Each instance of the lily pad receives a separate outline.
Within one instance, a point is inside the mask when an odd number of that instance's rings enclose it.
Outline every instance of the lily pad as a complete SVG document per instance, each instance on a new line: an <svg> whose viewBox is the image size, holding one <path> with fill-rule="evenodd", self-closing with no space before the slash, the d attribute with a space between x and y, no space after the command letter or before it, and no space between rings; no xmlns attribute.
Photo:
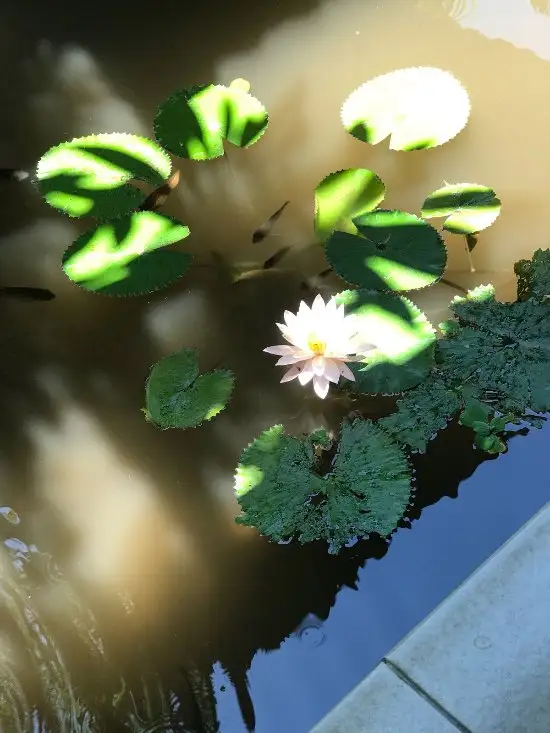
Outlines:
<svg viewBox="0 0 550 733"><path fill-rule="evenodd" d="M358 233L352 221L353 218L373 210L381 203L385 195L385 186L379 177L371 170L360 168L352 168L331 173L322 180L315 189L315 217L314 221L315 233L319 240L324 242L335 229L350 233Z"/></svg>
<svg viewBox="0 0 550 733"><path fill-rule="evenodd" d="M453 138L466 126L470 112L470 101L466 91L458 80L449 72L433 67L402 68L380 76L361 85L348 96L341 109L341 118L344 128L357 139L375 145L390 136L390 150L407 151L430 148L446 143Z"/></svg>
<svg viewBox="0 0 550 733"><path fill-rule="evenodd" d="M423 218L433 218L446 217L443 229L450 232L464 235L469 234L474 234L487 228L496 220L500 213L501 203L492 189L483 185L472 183L459 183L457 184L449 184L435 191L426 198L422 207L421 214Z"/></svg>
<svg viewBox="0 0 550 733"><path fill-rule="evenodd" d="M79 236L65 252L62 261L63 270L70 280L84 289L106 295L129 296L152 292L168 285L180 277L188 268L192 260L191 256L183 252L163 251L158 250L186 238L189 234L189 228L173 218L152 211L139 211L127 216L105 222Z"/></svg>
<svg viewBox="0 0 550 733"><path fill-rule="evenodd" d="M378 210L352 219L359 234L336 231L328 239L325 246L327 260L339 276L348 282L362 288L390 291L407 291L426 287L435 283L442 277L447 261L447 252L441 236L430 224L412 214L396 210Z"/></svg>
<svg viewBox="0 0 550 733"><path fill-rule="evenodd" d="M397 402L397 411L389 416L379 419L378 425L390 433L395 440L406 445L414 451L425 453L428 444L440 430L444 428L461 407L462 401L456 391L450 389L437 377L431 375L416 387L408 391Z"/></svg>
<svg viewBox="0 0 550 733"><path fill-rule="evenodd" d="M138 208L148 195L131 184L130 180L140 180L157 187L163 184L170 174L172 165L168 154L153 141L143 137L122 133L104 133L74 139L49 149L37 163L36 176L38 188L48 204L71 217L91 216L106 219L124 215Z"/></svg>
<svg viewBox="0 0 550 733"><path fill-rule="evenodd" d="M520 414L530 409L536 412L550 411L550 310L547 304L531 300L509 303L496 302L493 292L489 298L489 288L478 290L479 298L470 293L466 298L456 297L449 306L457 318L440 325L445 337L437 342L436 358L446 382L451 386L460 386L466 383L474 384L478 393L493 393L498 396L498 409L502 412L509 411Z"/></svg>
<svg viewBox="0 0 550 733"><path fill-rule="evenodd" d="M377 349L369 353L362 362L348 364L356 377L356 382L346 382L346 387L356 392L370 394L395 394L415 387L429 374L434 362L435 331L426 317L410 300L398 295L365 290L346 290L335 296L338 305L343 304L348 315L355 315L358 321L358 329L362 340L376 345Z"/></svg>
<svg viewBox="0 0 550 733"><path fill-rule="evenodd" d="M302 543L323 540L328 542L332 551L336 552L351 539L376 534L386 537L391 534L406 511L411 497L411 469L401 448L372 421L358 420L344 425L332 470L322 474L321 458L317 456L310 436L294 437L286 435L281 425L274 426L263 433L246 448L241 457L235 476L235 492L242 511L236 520L240 524L256 527L260 533L275 541L297 540Z"/></svg>
<svg viewBox="0 0 550 733"><path fill-rule="evenodd" d="M203 374L199 374L198 360L196 352L190 349L186 349L162 359L153 366L146 384L146 405L145 412L147 419L163 429L174 428L184 429L198 426L204 421L210 420L224 409L232 394L234 387L234 374L228 370L216 370Z"/></svg>
<svg viewBox="0 0 550 733"><path fill-rule="evenodd" d="M155 137L168 150L178 156L198 161L214 159L224 155L224 140L238 147L248 147L257 142L266 130L268 123L268 113L260 101L248 93L246 80L236 80L229 87L210 84L195 86L178 90L163 102L158 108L154 122Z"/></svg>
<svg viewBox="0 0 550 733"><path fill-rule="evenodd" d="M515 263L514 268L518 283L518 300L524 300L528 298L533 298L541 300L547 300L550 296L550 249L544 250L538 249L530 260L523 259Z"/></svg>

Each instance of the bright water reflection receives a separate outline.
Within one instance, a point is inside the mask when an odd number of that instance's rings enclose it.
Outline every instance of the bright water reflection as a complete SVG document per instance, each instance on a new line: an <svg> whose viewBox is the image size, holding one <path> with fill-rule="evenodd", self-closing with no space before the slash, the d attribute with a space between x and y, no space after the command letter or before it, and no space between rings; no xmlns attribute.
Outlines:
<svg viewBox="0 0 550 733"><path fill-rule="evenodd" d="M383 563L368 562L357 593L339 590L354 587L364 560L386 555L383 543L364 543L338 558L327 558L324 548L273 547L233 523L232 471L242 447L266 426L283 420L298 431L338 417L340 406L321 404L293 385L278 386L279 375L261 350L275 338L274 321L300 300L299 276L274 274L230 288L204 268L170 290L150 298L116 302L77 291L61 274L58 260L79 229L42 205L30 188L6 186L0 255L3 284L35 284L50 288L59 296L50 304L2 303L1 505L13 507L22 520L17 526L0 517L3 541L0 643L1 705L15 714L4 730L39 730L32 709L39 707L51 731L183 730L216 731L235 733L256 722L259 733L303 733L417 621L546 499L536 482L522 488L521 507L514 501L520 466L529 461L535 476L544 474L543 434L513 440L509 455L483 465L465 487L460 501L431 508L411 533L400 531ZM123 11L99 0L85 23L70 3L40 4L30 16L22 3L0 9L0 57L10 74L0 81L3 110L0 150L3 165L30 166L48 146L75 135L112 130L147 134L154 106L176 87L198 81L247 77L272 116L268 135L250 151L232 151L231 163L181 164L184 184L166 209L191 226L190 246L197 253L215 249L236 260L263 260L285 244L298 245L288 264L312 275L322 263L300 248L312 240L312 189L329 171L362 164L374 169L388 186L387 205L417 212L426 194L448 181L473 181L493 186L504 205L498 222L483 234L475 253L478 272L470 276L461 243L448 236L452 274L464 284L494 280L502 297L513 297L512 262L547 245L550 138L550 108L541 92L550 84L550 21L540 0L362 1L254 3L218 4L219 22L211 26L212 8L167 2L153 23L149 4L135 10L127 30ZM448 146L409 154L367 147L343 133L338 115L341 102L356 85L378 74L412 65L440 66L453 72L469 90L473 109L469 127ZM228 412L206 427L184 433L158 432L142 419L143 383L152 362L183 345L199 348L204 369L223 359L241 385ZM438 451L445 463L420 464L419 507L456 494L458 484L480 464L460 431L449 432ZM274 238L252 246L251 232L286 199L292 200ZM435 323L440 320L452 291L442 285L416 297ZM434 579L406 597L399 596L400 577ZM432 549L456 541L447 554ZM317 646L319 627L328 640Z"/></svg>

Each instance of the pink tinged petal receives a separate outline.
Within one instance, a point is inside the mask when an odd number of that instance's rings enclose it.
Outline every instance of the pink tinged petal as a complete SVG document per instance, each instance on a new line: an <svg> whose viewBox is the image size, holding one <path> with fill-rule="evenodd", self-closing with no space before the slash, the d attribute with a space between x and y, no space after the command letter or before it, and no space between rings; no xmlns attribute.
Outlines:
<svg viewBox="0 0 550 733"><path fill-rule="evenodd" d="M304 386L310 382L314 378L314 374L312 370L303 368L299 374L298 379L301 385Z"/></svg>
<svg viewBox="0 0 550 733"><path fill-rule="evenodd" d="M277 345L264 348L263 351L267 353L279 356L284 356L294 354L296 351L295 347L287 345Z"/></svg>
<svg viewBox="0 0 550 733"><path fill-rule="evenodd" d="M342 377L351 381L356 381L355 377L353 373L349 367L343 362L342 362L338 365L339 367L339 371Z"/></svg>
<svg viewBox="0 0 550 733"><path fill-rule="evenodd" d="M291 355L287 356L283 356L276 361L276 366L284 366L289 365L296 364L298 360L297 360L295 356Z"/></svg>
<svg viewBox="0 0 550 733"><path fill-rule="evenodd" d="M314 390L319 398L323 399L327 396L329 389L330 384L328 379L326 377L322 376L315 375L313 381Z"/></svg>
<svg viewBox="0 0 550 733"><path fill-rule="evenodd" d="M293 364L308 360L311 358L311 354L302 354L298 352L294 355L283 356L276 362L276 366L281 366Z"/></svg>
<svg viewBox="0 0 550 733"><path fill-rule="evenodd" d="M312 370L315 375L320 376L325 373L325 358L321 356L315 356L311 361Z"/></svg>
<svg viewBox="0 0 550 733"><path fill-rule="evenodd" d="M300 368L296 366L292 366L283 376L280 381L280 383L284 383L292 380L300 376Z"/></svg>
<svg viewBox="0 0 550 733"><path fill-rule="evenodd" d="M330 359L325 359L325 366L324 375L331 383L337 384L339 380L341 372L339 364L337 361Z"/></svg>

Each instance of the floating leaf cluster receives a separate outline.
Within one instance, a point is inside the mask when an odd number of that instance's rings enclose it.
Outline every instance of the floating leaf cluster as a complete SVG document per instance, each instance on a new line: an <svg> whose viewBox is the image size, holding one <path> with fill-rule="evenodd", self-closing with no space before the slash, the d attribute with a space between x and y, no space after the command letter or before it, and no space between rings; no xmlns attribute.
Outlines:
<svg viewBox="0 0 550 733"><path fill-rule="evenodd" d="M326 174L314 191L314 232L332 271L351 287L334 296L356 318L360 335L378 346L361 361L350 365L356 379L345 388L356 394L397 395L395 412L376 421L356 418L344 422L337 436L321 429L304 436L289 436L280 425L267 429L243 451L236 473L235 490L242 511L237 522L253 526L273 540L326 541L336 552L351 539L375 533L388 538L406 512L414 490L407 454L426 451L430 440L454 418L472 432L475 445L489 454L506 450L506 427L529 411L550 411L550 251L537 251L532 259L517 262L518 300L513 303L497 303L491 286L482 286L451 302L452 318L440 326L440 339L425 315L404 294L433 285L443 279L448 255L441 233L429 220L442 219L442 230L465 238L469 257L478 235L500 215L501 203L493 189L477 183L447 183L418 201L421 217L405 211L379 208L387 192L382 178L372 170L354 167ZM74 139L49 149L37 164L35 181L47 204L71 217L91 218L90 227L69 246L62 259L63 271L72 282L88 291L109 296L139 296L168 286L188 271L193 258L174 246L192 234L184 223L156 211L179 182L180 172L173 167L171 155L193 161L210 161L224 155L226 143L246 149L260 140L268 128L268 113L243 78L228 85L205 84L177 90L159 105L153 122L155 140L123 133L103 133ZM453 75L440 69L425 67L402 69L372 79L351 92L341 107L341 121L348 134L372 146L389 139L390 151L420 151L451 141L469 122L470 104L467 92ZM234 390L234 375L224 368L200 374L198 354L186 349L161 359L152 368L145 386L145 418L162 429L195 427L221 413ZM264 263L264 269L285 256L285 248Z"/></svg>

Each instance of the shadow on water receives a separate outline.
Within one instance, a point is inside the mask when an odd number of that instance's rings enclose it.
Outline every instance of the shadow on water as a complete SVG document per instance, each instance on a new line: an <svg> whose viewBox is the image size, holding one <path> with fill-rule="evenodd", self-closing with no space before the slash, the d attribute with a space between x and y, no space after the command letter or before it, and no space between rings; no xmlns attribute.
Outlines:
<svg viewBox="0 0 550 733"><path fill-rule="evenodd" d="M545 500L540 486L525 486L523 510L514 506L512 484L499 505L497 486L491 496L499 522L476 526L491 490L482 484L503 466L516 465L536 438L513 439L509 455L483 465L466 430L452 424L415 463L417 494L410 518L414 531L399 530L390 549L382 540L364 540L333 558L323 546L274 546L233 522L232 472L244 445L267 426L284 421L296 432L334 421L342 414L339 404L320 404L291 384L283 388L262 349L277 340L274 323L300 300L300 276L276 272L231 287L202 267L170 289L146 298L112 300L77 290L60 273L60 255L83 227L42 206L30 185L2 182L3 211L0 247L0 284L48 286L58 296L49 304L0 301L1 502L18 512L22 523L4 530L15 569L2 575L7 590L0 606L0 671L18 711L67 705L73 714L64 730L142 731L155 729L208 731L238 732L244 725L261 733L303 733L388 651L390 647ZM525 83L512 96L503 85L497 113L492 106L492 78L483 61L541 83L550 76L548 64L503 42L493 42L442 17L430 22L403 2L355 3L224 4L216 8L165 2L161 11L135 7L131 16L101 1L86 20L67 3L37 5L30 19L22 4L3 5L0 58L14 73L0 82L3 113L0 123L2 166L29 167L48 146L74 135L111 130L148 134L154 106L176 87L202 81L250 77L272 116L266 139L249 151L231 151L229 169L224 160L195 166L183 161L181 193L164 208L191 226L190 251L218 250L230 258L263 260L285 244L310 243L312 190L327 172L363 161L382 174L395 205L411 210L447 176L494 185L512 218L502 217L478 247L485 270L501 259L504 269L546 242L545 201L534 198L526 217L520 215L525 188L542 189L548 177L545 166L529 166L520 190L500 158L502 107L532 111L530 140L545 141L548 111ZM381 147L367 150L341 133L336 109L356 83L399 66L430 63L453 70L469 88L478 117L457 142L437 150L390 158ZM160 432L142 420L144 379L155 360L183 346L198 347L203 370L220 361L235 371L239 387L229 410L200 430ZM415 566L411 557L434 541L435 524L463 541L437 578L412 601L388 609L385 603L399 585L431 566ZM265 215L289 197L293 201L281 222L281 237L254 250L249 239ZM328 641L305 655L288 644L323 625ZM392 630L378 645L364 615L384 608ZM453 504L455 519L446 517L446 502L473 473L474 487ZM87 723L78 701L102 712L101 725ZM209 677L214 664L214 681L227 676L236 692L214 690ZM367 54L369 32L383 51ZM64 581L59 581L47 556L54 557ZM59 718L50 717L50 730L63 730ZM391 32L384 30L388 11L393 17ZM340 45L349 34L346 62ZM512 167L518 151L506 149ZM351 606L345 589L357 589ZM463 505L472 513L455 520ZM47 696L59 688L61 703ZM388 573L377 585L371 574ZM333 644L341 654L334 668Z"/></svg>

